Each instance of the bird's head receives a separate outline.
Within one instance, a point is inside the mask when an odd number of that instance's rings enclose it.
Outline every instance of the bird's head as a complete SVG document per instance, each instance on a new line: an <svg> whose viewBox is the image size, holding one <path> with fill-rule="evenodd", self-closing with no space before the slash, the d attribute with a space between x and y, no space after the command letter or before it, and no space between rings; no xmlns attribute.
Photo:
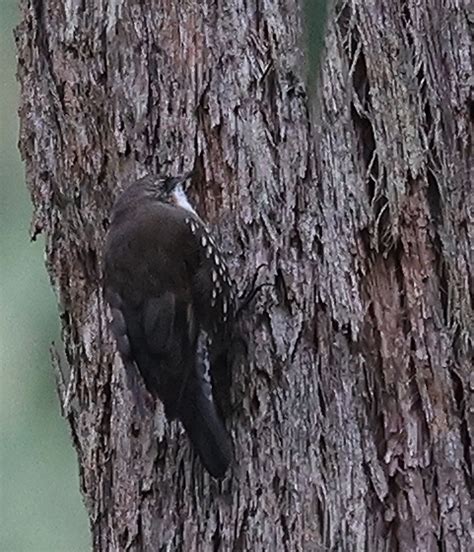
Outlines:
<svg viewBox="0 0 474 552"><path fill-rule="evenodd" d="M190 185L192 177L194 173L190 172L180 176L161 178L158 184L160 196L161 200L179 207L181 207L195 213L195 211L188 199L186 192Z"/></svg>
<svg viewBox="0 0 474 552"><path fill-rule="evenodd" d="M175 176L163 176L149 175L140 179L127 188L118 198L115 204L114 210L116 214L129 209L145 200L156 200L186 209L196 215L195 210L187 198L186 192L190 185L194 172L190 172L183 175Z"/></svg>

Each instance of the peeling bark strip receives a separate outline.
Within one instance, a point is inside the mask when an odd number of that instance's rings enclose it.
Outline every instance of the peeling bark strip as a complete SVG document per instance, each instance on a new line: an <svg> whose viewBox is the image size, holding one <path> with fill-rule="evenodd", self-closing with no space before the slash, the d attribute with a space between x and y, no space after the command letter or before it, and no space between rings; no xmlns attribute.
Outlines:
<svg viewBox="0 0 474 552"><path fill-rule="evenodd" d="M300 75L298 4L294 1L182 2L22 0L23 20L17 31L21 88L21 147L34 206L33 234L45 233L47 266L59 299L70 378L61 399L79 458L81 486L90 518L95 551L132 550L342 550L469 550L473 532L470 514L473 426L471 270L472 204L469 119L472 27L466 0L399 1L351 0L337 3L329 29L321 85L320 129L313 140L306 96ZM238 458L232 477L218 486L193 458L183 430L158 416L144 391L140 405L132 395L107 327L107 315L100 289L100 255L112 200L128 182L150 171L182 172L198 163L205 177L198 194L201 214L214 225L229 258L233 276L244 286L263 262L275 287L261 296L244 329L249 340L248 358L234 366L233 409L228 421Z"/></svg>

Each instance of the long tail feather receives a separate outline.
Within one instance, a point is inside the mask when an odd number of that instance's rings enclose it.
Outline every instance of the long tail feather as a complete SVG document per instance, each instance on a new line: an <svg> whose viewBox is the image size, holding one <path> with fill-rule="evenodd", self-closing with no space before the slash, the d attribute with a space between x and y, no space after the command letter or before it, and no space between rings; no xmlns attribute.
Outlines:
<svg viewBox="0 0 474 552"><path fill-rule="evenodd" d="M179 416L204 466L213 477L220 479L224 477L232 458L231 440L217 412L212 399L207 396L201 386L192 397L188 396L182 401Z"/></svg>

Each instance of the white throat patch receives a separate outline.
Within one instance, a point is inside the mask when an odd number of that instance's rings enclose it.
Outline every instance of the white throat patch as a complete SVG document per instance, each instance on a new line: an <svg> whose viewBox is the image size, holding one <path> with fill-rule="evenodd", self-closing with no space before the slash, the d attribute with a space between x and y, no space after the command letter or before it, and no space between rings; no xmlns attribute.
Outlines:
<svg viewBox="0 0 474 552"><path fill-rule="evenodd" d="M187 210L196 215L196 212L189 202L181 183L175 187L173 193L172 191L174 202L175 200L176 205Z"/></svg>

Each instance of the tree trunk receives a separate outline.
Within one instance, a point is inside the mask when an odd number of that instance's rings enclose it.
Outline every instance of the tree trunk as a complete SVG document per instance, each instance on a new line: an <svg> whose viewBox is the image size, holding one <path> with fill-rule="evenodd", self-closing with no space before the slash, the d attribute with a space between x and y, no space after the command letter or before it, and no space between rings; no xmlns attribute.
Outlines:
<svg viewBox="0 0 474 552"><path fill-rule="evenodd" d="M90 519L94 550L125 550L310 550L467 550L474 532L470 515L473 420L472 378L470 359L472 313L470 247L472 241L470 179L470 40L467 0L396 1L352 0L337 3L330 21L320 83L320 118L314 126L301 74L300 22L297 0L211 2L22 0L23 20L18 29L21 134L20 143L35 209L32 234L45 234L47 266L60 303L65 349L64 368L56 354L61 400L79 458L81 487ZM195 459L183 430L148 399L139 413L108 328L109 315L101 293L101 253L112 201L124 186L148 172L178 173L199 165L204 179L195 194L200 213L214 228L240 290L265 262L262 279L275 284L262 293L243 324L248 352L238 357L233 370L232 409L227 421L234 441L235 463L231 475L220 485L210 478Z"/></svg>

